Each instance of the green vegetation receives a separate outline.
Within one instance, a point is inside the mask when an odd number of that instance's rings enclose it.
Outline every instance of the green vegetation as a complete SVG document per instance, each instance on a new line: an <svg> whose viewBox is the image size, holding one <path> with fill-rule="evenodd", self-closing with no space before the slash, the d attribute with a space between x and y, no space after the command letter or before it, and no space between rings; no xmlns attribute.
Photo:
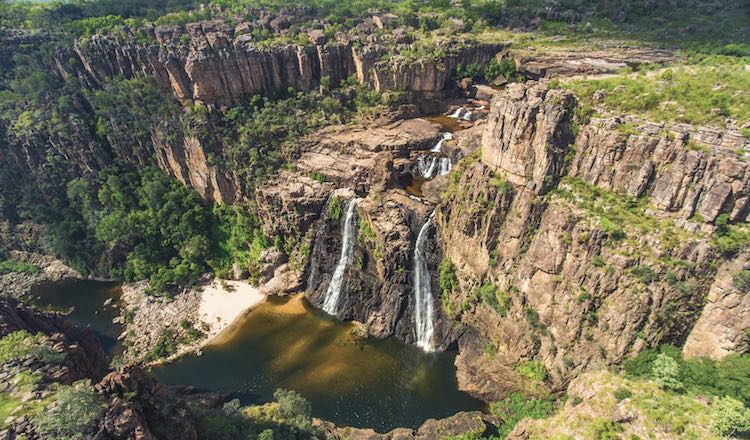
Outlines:
<svg viewBox="0 0 750 440"><path fill-rule="evenodd" d="M268 440L278 440L304 438L309 439L324 439L325 435L317 428L312 426L311 409L309 402L296 392L279 389L275 391L274 396L275 401L264 405L241 407L238 400L225 404L223 409L209 409L202 405L195 405L191 408L198 420L198 438L207 438L219 440L242 440L252 438Z"/></svg>
<svg viewBox="0 0 750 440"><path fill-rule="evenodd" d="M337 94L337 98L310 93L289 91L288 96L278 99L256 96L245 106L232 108L225 114L220 122L220 130L222 134L223 154L229 169L236 173L248 188L253 188L294 157L300 146L299 139L315 129L330 124L343 122L346 118L363 117L385 105L380 94L371 92L360 86L354 79L342 82L341 94ZM319 181L325 181L324 176L318 172L313 172L309 177Z"/></svg>
<svg viewBox="0 0 750 440"><path fill-rule="evenodd" d="M439 281L442 294L448 294L454 291L459 286L455 266L449 258L444 258L441 262L439 268Z"/></svg>
<svg viewBox="0 0 750 440"><path fill-rule="evenodd" d="M566 86L573 90L584 107L601 107L606 113L627 114L635 114L649 120L723 126L727 119L737 120L739 126L750 120L750 78L744 68L749 59L717 56L703 58L693 64L652 71L646 70L603 79L570 81ZM601 102L594 99L602 90L605 94Z"/></svg>
<svg viewBox="0 0 750 440"><path fill-rule="evenodd" d="M167 329L162 333L150 352L145 357L145 362L155 361L167 358L172 355L177 351L177 344L175 331L171 329Z"/></svg>
<svg viewBox="0 0 750 440"><path fill-rule="evenodd" d="M742 292L746 293L750 293L750 270L744 269L734 275L733 276L733 282L738 289Z"/></svg>
<svg viewBox="0 0 750 440"><path fill-rule="evenodd" d="M51 397L54 403L47 409L39 413L34 420L34 425L37 431L44 436L64 440L81 440L90 438L94 433L95 425L103 413L104 407L97 400L93 387L86 383L78 383L71 386L63 386Z"/></svg>
<svg viewBox="0 0 750 440"><path fill-rule="evenodd" d="M623 368L628 377L638 377L651 379L659 382L662 387L667 389L683 391L689 394L720 397L729 396L737 398L750 408L750 355L732 355L720 361L713 361L707 358L699 358L683 359L679 348L668 345L663 345L659 349L645 350L636 357L625 362Z"/></svg>
<svg viewBox="0 0 750 440"><path fill-rule="evenodd" d="M6 334L0 341L0 364L15 360L20 360L28 356L50 363L61 363L65 360L65 355L54 351L50 346L46 344L47 338L44 334L40 333L33 335L25 330L22 330Z"/></svg>
<svg viewBox="0 0 750 440"><path fill-rule="evenodd" d="M496 285L489 283L491 284L484 284L478 287L472 292L472 296L475 302L480 302L494 309L500 316L505 317L512 302L512 298L507 293L502 291L496 286Z"/></svg>
<svg viewBox="0 0 750 440"><path fill-rule="evenodd" d="M712 405L714 422L713 429L715 433L724 437L732 437L737 434L750 433L750 410L746 407L738 400L727 396L715 400Z"/></svg>
<svg viewBox="0 0 750 440"><path fill-rule="evenodd" d="M525 362L521 364L516 367L516 371L523 376L532 381L537 382L543 382L547 379L548 373L547 369L540 361L536 360L531 360Z"/></svg>
<svg viewBox="0 0 750 440"><path fill-rule="evenodd" d="M553 402L551 398L545 399L531 397L518 393L511 393L507 398L501 401L491 404L491 413L500 419L501 424L498 428L498 437L502 439L506 437L513 429L518 422L525 418L538 419L542 419L547 417L553 412Z"/></svg>
<svg viewBox="0 0 750 440"><path fill-rule="evenodd" d="M6 260L4 261L0 261L0 274L13 273L23 273L31 275L36 275L40 273L40 268L32 264L23 262L19 262L14 260Z"/></svg>
<svg viewBox="0 0 750 440"><path fill-rule="evenodd" d="M717 227L714 237L714 243L719 250L725 257L730 258L745 250L750 249L750 229L746 223L731 225L729 223L728 215L723 214L718 216L715 223Z"/></svg>
<svg viewBox="0 0 750 440"><path fill-rule="evenodd" d="M337 196L333 196L329 202L327 210L328 217L335 221L339 221L342 215L343 211L343 207L344 201Z"/></svg>

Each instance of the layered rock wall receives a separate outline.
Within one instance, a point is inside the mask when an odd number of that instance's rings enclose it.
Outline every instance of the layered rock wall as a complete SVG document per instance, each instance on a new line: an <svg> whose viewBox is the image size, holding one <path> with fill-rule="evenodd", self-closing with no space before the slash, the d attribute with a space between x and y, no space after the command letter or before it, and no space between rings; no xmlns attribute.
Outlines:
<svg viewBox="0 0 750 440"><path fill-rule="evenodd" d="M355 74L360 83L373 87L376 91L395 90L423 93L437 93L443 90L458 63L484 65L503 49L503 45L489 44L452 49L442 58L423 57L413 60L396 55L384 61L381 56L398 50L366 45L360 46L347 41L334 41L322 44L299 45L281 44L266 48L255 44L252 37L219 21L189 24L185 27L160 27L147 29L155 43L139 43L133 38L129 39L95 36L84 44L78 42L73 50L61 53L57 58L57 66L62 73L92 87L99 87L107 78L119 76L130 78L140 74L151 75L163 89L170 91L180 101L197 101L206 104L227 105L240 102L254 94L272 95L288 89L310 90L318 86L322 78L328 77L333 85Z"/></svg>
<svg viewBox="0 0 750 440"><path fill-rule="evenodd" d="M572 138L574 101L568 94L533 82L512 86L494 100L482 140L481 160L461 162L455 181L445 184L436 220L442 252L455 266L460 286L452 292L442 292L441 313L469 327L459 342L459 385L479 397L492 400L515 388L510 379L518 366L532 359L541 361L548 371L548 383L558 389L581 372L618 362L648 346L666 342L682 344L698 319L707 326L691 337L694 341L720 339L721 350L737 350L743 325L737 320L744 304L720 282L708 293L715 276L715 261L722 258L712 242L713 221L723 213L732 221L746 220L747 164L739 159L747 142L732 133L681 126L658 126L644 122L623 130L620 120L595 121L581 128L577 137ZM496 285L497 302L477 293L478 286ZM732 331L715 327L723 315ZM708 294L709 307L702 308Z"/></svg>

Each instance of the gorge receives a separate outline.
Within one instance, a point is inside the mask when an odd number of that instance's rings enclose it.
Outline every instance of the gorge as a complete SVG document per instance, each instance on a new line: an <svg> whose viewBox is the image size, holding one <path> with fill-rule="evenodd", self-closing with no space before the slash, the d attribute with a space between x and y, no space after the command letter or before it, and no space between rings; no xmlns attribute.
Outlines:
<svg viewBox="0 0 750 440"><path fill-rule="evenodd" d="M326 438L343 439L744 438L750 434L750 166L750 55L746 9L741 2L519 2L297 1L290 3L224 0L199 5L187 0L154 3L69 0L61 3L3 3L0 7L0 353L0 439L163 439Z"/></svg>

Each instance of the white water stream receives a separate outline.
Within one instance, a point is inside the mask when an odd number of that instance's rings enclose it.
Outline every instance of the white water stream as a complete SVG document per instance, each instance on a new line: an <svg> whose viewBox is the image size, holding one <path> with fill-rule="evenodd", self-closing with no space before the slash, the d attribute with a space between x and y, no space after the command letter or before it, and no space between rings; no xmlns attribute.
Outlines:
<svg viewBox="0 0 750 440"><path fill-rule="evenodd" d="M355 216L355 209L358 199L353 197L348 205L344 225L342 236L342 245L340 258L328 287L324 300L323 309L326 313L333 315L337 314L340 296L345 272L351 261L354 247L356 229L354 224Z"/></svg>
<svg viewBox="0 0 750 440"><path fill-rule="evenodd" d="M414 253L415 276L414 283L415 309L415 318L417 342L417 346L426 351L433 351L433 345L432 339L434 330L434 307L431 289L431 278L425 255L425 248L429 229L431 225L433 212L421 228L416 241Z"/></svg>

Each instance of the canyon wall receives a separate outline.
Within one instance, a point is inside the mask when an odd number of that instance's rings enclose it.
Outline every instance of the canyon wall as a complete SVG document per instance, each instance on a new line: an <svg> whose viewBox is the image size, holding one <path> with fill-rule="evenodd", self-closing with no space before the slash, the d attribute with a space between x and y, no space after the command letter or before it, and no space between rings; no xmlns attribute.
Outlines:
<svg viewBox="0 0 750 440"><path fill-rule="evenodd" d="M616 363L646 347L666 342L683 343L698 319L701 335L690 340L727 339L726 347L740 348L736 341L742 331L736 317L727 325L738 327L730 332L703 328L718 325L723 312L735 316L745 306L719 293L710 294L704 317L699 318L716 273L716 262L724 258L714 246L712 224L721 213L740 223L747 219L748 165L741 158L747 150L747 140L735 134L686 126L626 123L617 119L595 120L581 127L573 116L574 99L568 92L549 90L545 84L514 84L493 101L481 144L481 160L464 160L454 181L445 183L436 219L443 255L455 265L459 287L441 294L442 313L468 329L459 342L459 384L482 399L497 399L514 386L509 378L518 377L517 367L533 359L541 362L548 371L548 383L558 390L582 372ZM478 286L496 285L495 301L478 296Z"/></svg>
<svg viewBox="0 0 750 440"><path fill-rule="evenodd" d="M420 94L438 94L444 90L458 63L484 65L505 47L499 44L484 44L462 47L447 47L444 56L409 59L393 54L398 52L399 46L388 48L374 44L350 41L345 35L327 43L302 45L280 44L269 46L257 45L242 22L233 28L223 21L207 21L180 26L147 27L145 31L153 42L139 43L135 35L123 39L106 36L95 36L83 43L77 42L75 48L57 55L57 68L66 76L74 77L91 88L98 88L110 77L131 78L139 74L151 75L163 90L169 91L181 102L200 102L207 105L228 105L240 103L254 94L273 95L291 88L298 90L310 90L318 87L322 78L327 77L335 85L353 75L362 83L378 91L395 90Z"/></svg>

